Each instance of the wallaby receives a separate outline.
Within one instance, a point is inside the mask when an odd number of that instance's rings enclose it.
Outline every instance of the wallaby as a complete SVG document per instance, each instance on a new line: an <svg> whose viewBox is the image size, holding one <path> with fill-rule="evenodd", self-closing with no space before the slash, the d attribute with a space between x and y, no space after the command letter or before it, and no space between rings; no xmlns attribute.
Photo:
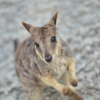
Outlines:
<svg viewBox="0 0 100 100"><path fill-rule="evenodd" d="M28 98L28 100L42 100L42 92L45 87L50 86L54 88L60 92L64 95L69 95L74 100L83 100L83 98L75 91L73 86L77 86L78 82L75 71L75 59L69 46L61 39L56 31L56 27L58 12L56 12L49 22L42 27L36 27L31 25L24 22L22 22L23 25L30 34L31 36L28 38L23 42L19 46L16 51L15 60L16 67L16 71L22 83L23 87L24 90ZM59 78L60 79L64 82L64 85L58 82Z"/></svg>

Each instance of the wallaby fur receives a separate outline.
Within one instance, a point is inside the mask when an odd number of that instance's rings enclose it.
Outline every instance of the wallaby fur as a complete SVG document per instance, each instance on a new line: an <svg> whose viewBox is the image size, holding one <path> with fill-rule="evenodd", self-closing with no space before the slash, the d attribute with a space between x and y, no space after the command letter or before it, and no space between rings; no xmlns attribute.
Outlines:
<svg viewBox="0 0 100 100"><path fill-rule="evenodd" d="M65 95L68 95L74 99L72 100L83 100L83 98L75 91L73 86L77 86L78 82L75 71L75 60L73 56L72 52L67 44L61 39L56 31L56 27L58 12L56 12L49 22L42 27L36 27L31 25L24 22L22 22L23 25L30 34L31 36L25 40L25 41L20 44L16 51L15 60L16 67L16 71L21 81L25 92L28 98L28 100L42 100L42 92L45 87L50 86L54 88L60 92ZM64 83L64 85L60 83L56 80L61 79L62 79Z"/></svg>

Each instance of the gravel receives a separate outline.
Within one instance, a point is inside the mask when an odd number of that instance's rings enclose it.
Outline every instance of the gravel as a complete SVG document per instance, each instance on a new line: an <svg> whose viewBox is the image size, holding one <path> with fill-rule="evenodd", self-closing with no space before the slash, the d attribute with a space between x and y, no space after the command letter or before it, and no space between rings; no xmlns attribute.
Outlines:
<svg viewBox="0 0 100 100"><path fill-rule="evenodd" d="M41 26L48 22L49 20L53 15L56 11L59 11L58 22L57 27L58 25L58 30L57 30L62 39L68 43L73 51L77 62L76 68L77 76L79 83L76 89L84 98L84 100L100 100L100 0L47 0L16 0L0 0L0 100L27 100L27 99L24 93L20 82L15 72L14 57L14 49L13 42L16 38L20 42L22 41L29 36L29 34L23 27L21 23L23 21L24 21L33 25L37 26ZM44 90L43 96L44 100L69 100L69 98L62 95L52 88L48 88Z"/></svg>

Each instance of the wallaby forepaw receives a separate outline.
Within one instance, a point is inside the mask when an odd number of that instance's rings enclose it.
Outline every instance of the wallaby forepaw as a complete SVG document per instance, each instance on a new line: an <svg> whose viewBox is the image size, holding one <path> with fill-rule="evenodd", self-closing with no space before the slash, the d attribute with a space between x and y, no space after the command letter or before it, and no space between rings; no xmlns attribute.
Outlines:
<svg viewBox="0 0 100 100"><path fill-rule="evenodd" d="M63 92L63 95L69 95L70 90L65 88L64 88L62 92Z"/></svg>
<svg viewBox="0 0 100 100"><path fill-rule="evenodd" d="M80 95L76 97L75 100L84 100L83 97L81 97Z"/></svg>
<svg viewBox="0 0 100 100"><path fill-rule="evenodd" d="M76 87L78 85L78 81L79 80L75 79L70 82L72 86Z"/></svg>
<svg viewBox="0 0 100 100"><path fill-rule="evenodd" d="M73 99L74 100L84 100L83 97L76 92L71 92L71 95L70 95Z"/></svg>

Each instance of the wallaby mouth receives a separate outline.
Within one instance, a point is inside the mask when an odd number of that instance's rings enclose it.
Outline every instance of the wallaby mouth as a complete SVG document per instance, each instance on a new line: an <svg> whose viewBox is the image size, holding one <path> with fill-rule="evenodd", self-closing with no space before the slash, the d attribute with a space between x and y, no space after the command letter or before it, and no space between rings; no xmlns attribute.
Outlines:
<svg viewBox="0 0 100 100"><path fill-rule="evenodd" d="M50 57L46 57L45 60L46 62L50 63L52 60L52 56L48 56Z"/></svg>

